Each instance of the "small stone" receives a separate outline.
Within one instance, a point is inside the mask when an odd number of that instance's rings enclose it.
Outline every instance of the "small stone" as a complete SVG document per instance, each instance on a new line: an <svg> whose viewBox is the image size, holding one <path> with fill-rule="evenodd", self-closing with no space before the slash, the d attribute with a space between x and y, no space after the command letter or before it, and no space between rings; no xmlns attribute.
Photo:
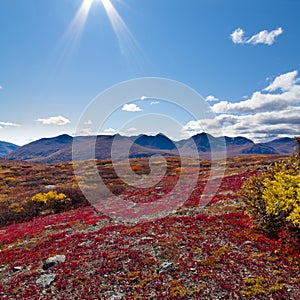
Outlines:
<svg viewBox="0 0 300 300"><path fill-rule="evenodd" d="M45 274L41 275L36 281L36 284L42 286L44 289L50 287L50 286L55 279L55 275L53 274Z"/></svg>
<svg viewBox="0 0 300 300"><path fill-rule="evenodd" d="M66 256L64 255L55 255L57 256L49 257L43 265L43 269L46 270L52 267L57 264L64 262L65 262Z"/></svg>
<svg viewBox="0 0 300 300"><path fill-rule="evenodd" d="M124 296L124 294L117 292L115 293L107 299L111 300L121 300Z"/></svg>
<svg viewBox="0 0 300 300"><path fill-rule="evenodd" d="M47 185L46 184L45 189L50 190L52 190L56 188L56 186L54 185Z"/></svg>
<svg viewBox="0 0 300 300"><path fill-rule="evenodd" d="M162 264L159 269L159 273L160 273L171 270L172 268L173 270L174 264L171 262L166 262L162 263Z"/></svg>
<svg viewBox="0 0 300 300"><path fill-rule="evenodd" d="M247 240L249 241L245 241L244 244L245 245L252 245L253 243L254 242Z"/></svg>
<svg viewBox="0 0 300 300"><path fill-rule="evenodd" d="M24 268L20 266L16 266L14 267L13 268L14 273L15 272L20 271Z"/></svg>

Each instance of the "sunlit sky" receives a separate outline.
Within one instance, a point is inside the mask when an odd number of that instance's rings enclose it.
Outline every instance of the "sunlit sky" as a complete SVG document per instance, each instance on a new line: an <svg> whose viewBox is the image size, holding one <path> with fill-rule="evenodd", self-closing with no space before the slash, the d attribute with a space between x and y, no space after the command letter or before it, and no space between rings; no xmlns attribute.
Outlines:
<svg viewBox="0 0 300 300"><path fill-rule="evenodd" d="M221 133L216 128L216 122L222 125L223 134L230 136L243 135L258 142L279 137L300 135L300 36L299 31L300 1L292 0L143 0L1 0L0 17L1 39L0 54L0 140L22 145L39 138L54 136L64 133L74 134L79 117L91 100L104 90L120 82L141 77L162 77L182 82L197 91L210 106L216 117L211 120L194 120L176 108L172 112L172 117L178 120L182 137L201 132L204 127L213 134ZM139 128L129 126L126 133L122 126L130 119L149 114L168 114L171 108L160 99L144 98L127 103L115 113L117 117L108 121L102 133L112 134L119 132L126 134L139 134ZM155 133L160 129L154 128L144 133Z"/></svg>

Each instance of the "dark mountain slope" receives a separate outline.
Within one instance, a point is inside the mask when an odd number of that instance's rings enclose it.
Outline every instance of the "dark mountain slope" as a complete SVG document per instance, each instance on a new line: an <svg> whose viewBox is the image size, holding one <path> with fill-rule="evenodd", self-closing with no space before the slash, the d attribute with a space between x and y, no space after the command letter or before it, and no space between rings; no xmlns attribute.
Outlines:
<svg viewBox="0 0 300 300"><path fill-rule="evenodd" d="M17 149L20 146L18 146L14 144L2 141L0 141L0 158L5 156L9 153Z"/></svg>

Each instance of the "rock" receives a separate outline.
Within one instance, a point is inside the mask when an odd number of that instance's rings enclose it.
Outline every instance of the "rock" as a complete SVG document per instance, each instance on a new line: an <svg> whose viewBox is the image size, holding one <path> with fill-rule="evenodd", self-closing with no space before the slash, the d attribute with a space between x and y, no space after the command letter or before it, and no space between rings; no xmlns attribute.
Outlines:
<svg viewBox="0 0 300 300"><path fill-rule="evenodd" d="M57 264L61 263L65 261L66 257L65 255L55 255L57 256L50 257L47 259L43 265L43 270L46 270L52 267Z"/></svg>
<svg viewBox="0 0 300 300"><path fill-rule="evenodd" d="M244 245L253 245L253 242L248 240L244 242Z"/></svg>
<svg viewBox="0 0 300 300"><path fill-rule="evenodd" d="M42 286L44 289L49 287L55 279L55 275L53 274L45 274L41 275L36 281L36 284Z"/></svg>
<svg viewBox="0 0 300 300"><path fill-rule="evenodd" d="M14 267L13 268L14 273L15 272L20 271L24 268L20 266L16 266Z"/></svg>
<svg viewBox="0 0 300 300"><path fill-rule="evenodd" d="M52 190L56 188L56 186L54 185L47 185L46 184L45 189L50 190Z"/></svg>
<svg viewBox="0 0 300 300"><path fill-rule="evenodd" d="M121 300L124 296L124 294L117 292L115 292L115 293L107 299L112 300Z"/></svg>
<svg viewBox="0 0 300 300"><path fill-rule="evenodd" d="M165 272L170 270L174 268L174 264L171 262L166 262L162 263L162 264L159 269L159 273Z"/></svg>

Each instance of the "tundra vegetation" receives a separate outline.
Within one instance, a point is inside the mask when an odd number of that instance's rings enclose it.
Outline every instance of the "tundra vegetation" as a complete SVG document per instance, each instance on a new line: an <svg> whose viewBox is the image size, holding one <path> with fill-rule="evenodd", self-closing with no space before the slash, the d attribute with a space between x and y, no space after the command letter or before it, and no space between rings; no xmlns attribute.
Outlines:
<svg viewBox="0 0 300 300"><path fill-rule="evenodd" d="M198 183L185 203L171 214L150 222L133 224L119 223L95 210L85 199L78 187L71 163L51 164L38 164L0 160L0 205L1 213L0 242L0 299L230 299L299 299L300 285L299 268L300 264L299 239L299 152L288 158L275 155L227 158L225 175L219 188L209 205L201 206L201 196L209 174L210 162L206 160L192 160L186 168L191 172L200 164ZM118 177L110 160L96 161L100 175L113 194L121 194L135 202L148 202L155 201L172 190L182 171L179 157L167 157L167 170L163 179L153 188L133 189ZM147 158L131 159L131 169L138 174L147 175L150 169ZM92 175L93 161L82 165L82 175Z"/></svg>

